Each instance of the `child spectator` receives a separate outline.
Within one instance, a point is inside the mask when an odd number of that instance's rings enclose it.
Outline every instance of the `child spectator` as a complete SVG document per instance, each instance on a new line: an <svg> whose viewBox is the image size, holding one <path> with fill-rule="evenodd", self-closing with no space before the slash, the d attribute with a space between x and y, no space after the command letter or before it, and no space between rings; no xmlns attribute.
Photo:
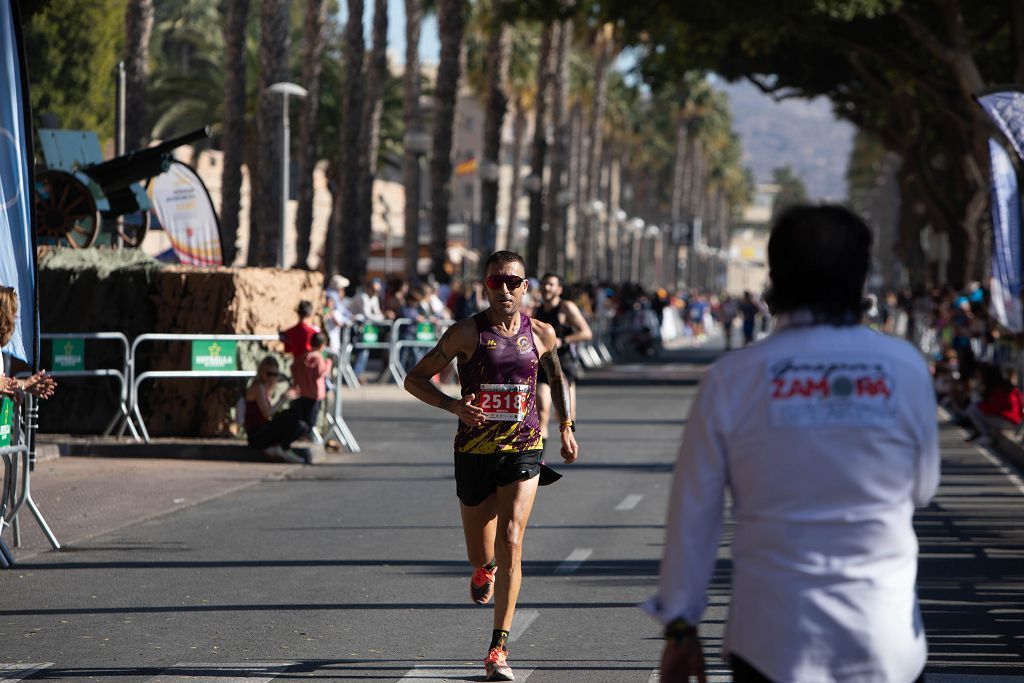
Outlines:
<svg viewBox="0 0 1024 683"><path fill-rule="evenodd" d="M296 311L300 319L296 325L278 334L284 343L286 352L291 353L295 361L299 361L302 354L310 351L310 340L319 330L307 322L312 318L313 310L313 303L307 300L301 300Z"/></svg>
<svg viewBox="0 0 1024 683"><path fill-rule="evenodd" d="M326 335L317 331L310 340L310 350L297 359L292 366L292 376L299 395L291 404L291 409L296 415L299 421L307 426L307 432L316 426L321 404L326 394L326 379L332 366L331 361L324 357L323 349L327 341Z"/></svg>
<svg viewBox="0 0 1024 683"><path fill-rule="evenodd" d="M280 373L277 359L267 355L259 364L257 374L248 387L245 396L245 407L243 423L247 433L247 440L250 447L260 450L270 460L279 462L300 463L305 461L290 449L291 443L308 431L308 425L299 422L296 411L290 409L278 412L284 401L298 397L297 392L291 388L281 396L275 404L271 403L272 394Z"/></svg>

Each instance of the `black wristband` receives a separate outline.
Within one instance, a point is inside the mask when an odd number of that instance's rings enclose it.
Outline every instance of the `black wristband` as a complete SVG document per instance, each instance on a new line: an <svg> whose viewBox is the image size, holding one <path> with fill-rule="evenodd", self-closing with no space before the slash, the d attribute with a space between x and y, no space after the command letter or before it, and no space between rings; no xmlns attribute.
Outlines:
<svg viewBox="0 0 1024 683"><path fill-rule="evenodd" d="M666 625L664 633L664 637L667 642L674 645L679 645L691 638L698 639L698 634L696 626L690 624L681 618L677 618Z"/></svg>

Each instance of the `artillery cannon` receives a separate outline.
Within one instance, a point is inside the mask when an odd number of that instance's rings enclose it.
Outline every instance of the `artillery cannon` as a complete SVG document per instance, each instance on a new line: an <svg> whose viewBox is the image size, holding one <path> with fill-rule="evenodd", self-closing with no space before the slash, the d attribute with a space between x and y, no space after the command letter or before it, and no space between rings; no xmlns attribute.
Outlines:
<svg viewBox="0 0 1024 683"><path fill-rule="evenodd" d="M172 151L178 147L209 137L211 129L207 126L151 147L137 150L104 162L97 135L93 132L46 129L38 130L46 169L36 173L36 209L38 243L85 248L97 243L114 245L119 243L133 248L140 245L150 222L149 213L152 206L145 190L140 183L166 171L173 160Z"/></svg>

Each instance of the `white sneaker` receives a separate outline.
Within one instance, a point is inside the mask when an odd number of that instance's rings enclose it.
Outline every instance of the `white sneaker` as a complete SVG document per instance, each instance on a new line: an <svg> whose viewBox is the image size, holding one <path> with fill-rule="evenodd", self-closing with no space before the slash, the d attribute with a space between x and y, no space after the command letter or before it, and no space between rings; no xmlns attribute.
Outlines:
<svg viewBox="0 0 1024 683"><path fill-rule="evenodd" d="M274 445L267 448L262 451L263 455L273 462L282 462L286 461L285 451L278 445Z"/></svg>

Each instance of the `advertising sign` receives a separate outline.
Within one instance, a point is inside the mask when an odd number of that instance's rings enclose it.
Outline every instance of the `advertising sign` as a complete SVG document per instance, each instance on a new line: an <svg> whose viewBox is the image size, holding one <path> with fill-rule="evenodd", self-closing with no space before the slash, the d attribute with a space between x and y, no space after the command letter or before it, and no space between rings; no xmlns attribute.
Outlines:
<svg viewBox="0 0 1024 683"><path fill-rule="evenodd" d="M149 187L152 202L159 221L169 237L176 255L182 264L201 266L219 266L223 264L218 220L208 193L200 178L189 166L175 160L166 172L153 179Z"/></svg>
<svg viewBox="0 0 1024 683"><path fill-rule="evenodd" d="M237 369L236 358L237 341L211 340L192 340L192 358L191 369L195 371L233 371Z"/></svg>
<svg viewBox="0 0 1024 683"><path fill-rule="evenodd" d="M53 341L51 370L56 371L79 371L84 370L84 339L79 338L71 339L57 339Z"/></svg>

